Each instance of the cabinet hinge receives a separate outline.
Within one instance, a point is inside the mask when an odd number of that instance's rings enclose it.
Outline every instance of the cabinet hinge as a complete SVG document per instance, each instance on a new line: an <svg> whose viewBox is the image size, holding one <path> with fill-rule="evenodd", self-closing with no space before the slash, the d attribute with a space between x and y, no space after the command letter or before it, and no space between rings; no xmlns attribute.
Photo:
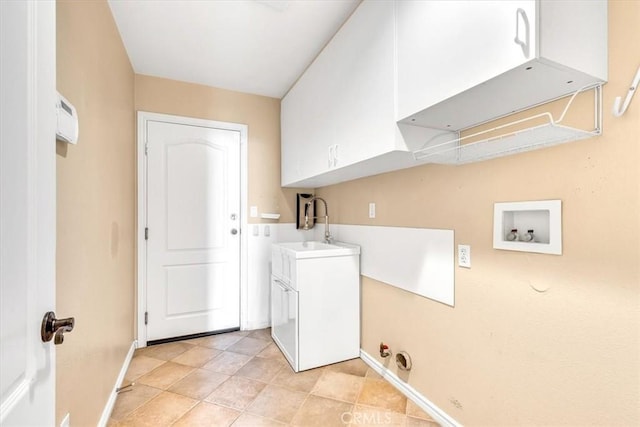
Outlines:
<svg viewBox="0 0 640 427"><path fill-rule="evenodd" d="M145 236L145 240L149 240L148 239L149 230L148 227L145 227L145 231L144 236Z"/></svg>
<svg viewBox="0 0 640 427"><path fill-rule="evenodd" d="M148 323L148 312L145 312L144 317L144 324L147 325Z"/></svg>

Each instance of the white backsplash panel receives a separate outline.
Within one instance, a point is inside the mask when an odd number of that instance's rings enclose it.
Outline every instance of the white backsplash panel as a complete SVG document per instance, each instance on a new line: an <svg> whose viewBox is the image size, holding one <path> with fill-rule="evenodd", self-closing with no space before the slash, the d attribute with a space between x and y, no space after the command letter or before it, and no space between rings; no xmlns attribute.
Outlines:
<svg viewBox="0 0 640 427"><path fill-rule="evenodd" d="M348 225L332 225L330 230L335 240L361 245L361 274L374 279L454 307L454 230L418 228ZM316 233L323 232L322 227L316 227ZM316 235L316 240L322 240L322 233Z"/></svg>

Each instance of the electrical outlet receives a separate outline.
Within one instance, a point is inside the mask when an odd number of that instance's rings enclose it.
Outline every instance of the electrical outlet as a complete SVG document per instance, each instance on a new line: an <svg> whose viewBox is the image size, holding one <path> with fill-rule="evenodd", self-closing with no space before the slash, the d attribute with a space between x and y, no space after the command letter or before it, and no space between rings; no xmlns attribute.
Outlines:
<svg viewBox="0 0 640 427"><path fill-rule="evenodd" d="M369 204L369 218L375 218L376 216L376 204L372 202L370 203Z"/></svg>
<svg viewBox="0 0 640 427"><path fill-rule="evenodd" d="M461 267L467 268L471 268L471 249L469 245L458 245L458 265Z"/></svg>

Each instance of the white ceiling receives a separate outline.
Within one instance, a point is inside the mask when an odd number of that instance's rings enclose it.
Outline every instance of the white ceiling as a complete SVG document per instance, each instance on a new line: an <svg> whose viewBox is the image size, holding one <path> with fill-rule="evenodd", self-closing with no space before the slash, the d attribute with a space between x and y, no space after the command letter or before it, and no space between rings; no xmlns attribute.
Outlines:
<svg viewBox="0 0 640 427"><path fill-rule="evenodd" d="M263 0L108 0L135 73L196 83L238 91L280 98L284 95L358 5L361 0Z"/></svg>

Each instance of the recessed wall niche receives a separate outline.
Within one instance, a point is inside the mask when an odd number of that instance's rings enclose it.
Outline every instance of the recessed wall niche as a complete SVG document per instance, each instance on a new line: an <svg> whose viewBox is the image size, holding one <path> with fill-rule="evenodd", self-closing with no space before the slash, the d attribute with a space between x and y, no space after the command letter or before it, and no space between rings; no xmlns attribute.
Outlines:
<svg viewBox="0 0 640 427"><path fill-rule="evenodd" d="M494 249L562 255L562 245L561 200L545 200L543 201L531 201L500 203L494 203L494 221L493 244Z"/></svg>

